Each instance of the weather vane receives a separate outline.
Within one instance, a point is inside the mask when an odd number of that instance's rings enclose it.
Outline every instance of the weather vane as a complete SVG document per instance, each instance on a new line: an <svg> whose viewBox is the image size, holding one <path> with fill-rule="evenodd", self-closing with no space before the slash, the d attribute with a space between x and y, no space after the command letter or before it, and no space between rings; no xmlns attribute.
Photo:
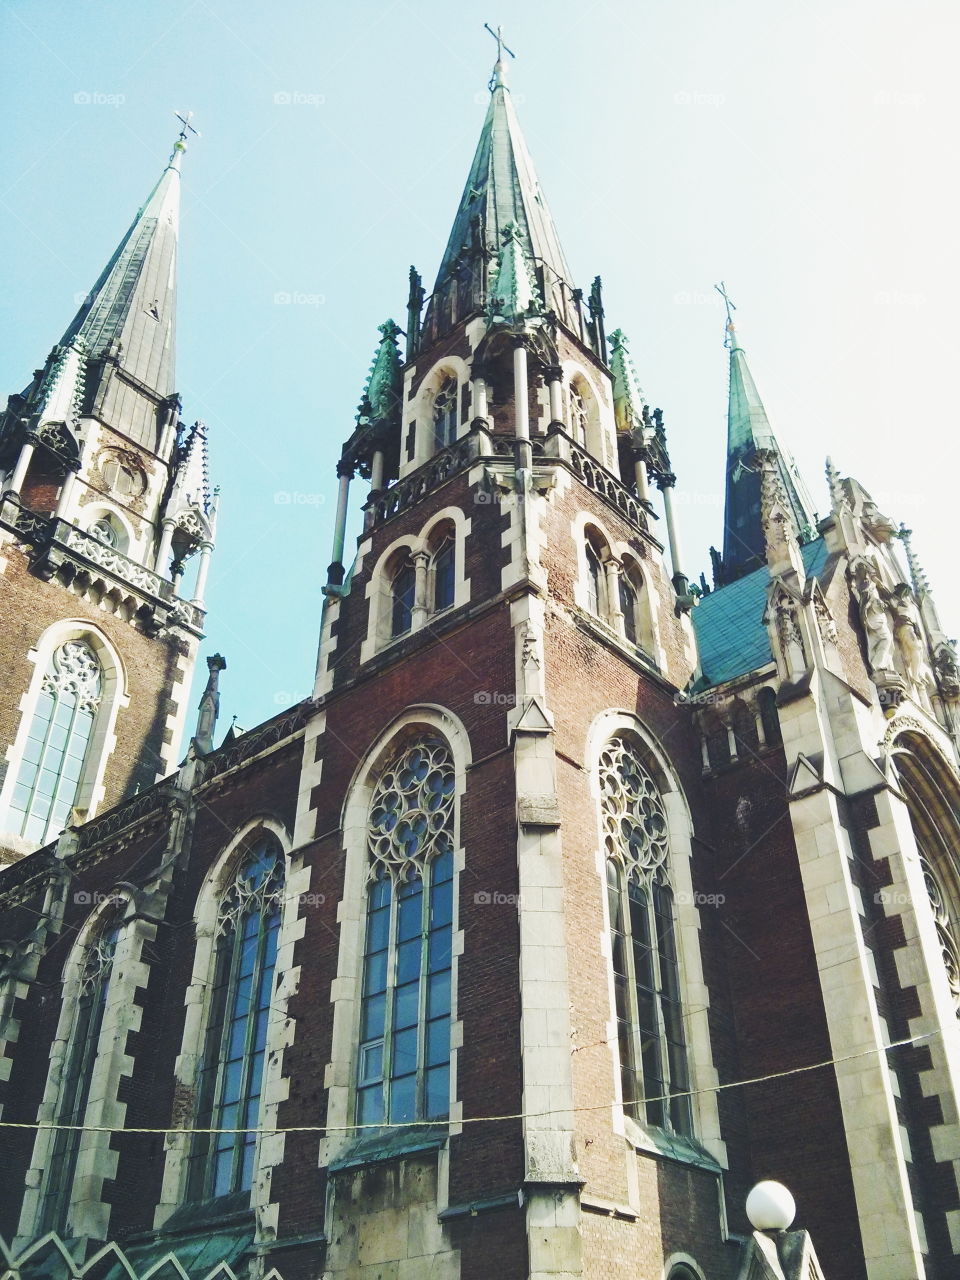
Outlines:
<svg viewBox="0 0 960 1280"><path fill-rule="evenodd" d="M733 326L732 311L737 309L735 305L730 298L726 291L725 282L721 281L719 285L713 286L723 299L726 307L727 323L726 327L727 333L727 337L725 345L729 345L730 337Z"/></svg>
<svg viewBox="0 0 960 1280"><path fill-rule="evenodd" d="M179 135L179 141L185 144L188 136L188 132L192 133L198 137L201 136L198 130L190 123L194 114L191 110L184 115L175 111L176 118L181 121L182 126Z"/></svg>
<svg viewBox="0 0 960 1280"><path fill-rule="evenodd" d="M506 51L512 58L516 57L515 53L504 43L502 36L502 27L499 23L495 32L488 23L484 23L485 29L494 37L497 42L498 50L497 62L502 61L502 52Z"/></svg>

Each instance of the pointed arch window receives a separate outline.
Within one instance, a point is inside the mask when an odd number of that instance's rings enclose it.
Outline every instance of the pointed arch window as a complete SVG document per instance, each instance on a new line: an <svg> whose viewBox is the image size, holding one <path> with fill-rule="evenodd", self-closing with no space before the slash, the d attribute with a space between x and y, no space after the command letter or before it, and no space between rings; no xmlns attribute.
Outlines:
<svg viewBox="0 0 960 1280"><path fill-rule="evenodd" d="M393 577L391 588L392 601L391 624L391 635L395 637L404 634L411 629L416 585L416 575L414 566L410 558L406 557L400 564Z"/></svg>
<svg viewBox="0 0 960 1280"><path fill-rule="evenodd" d="M960 948L948 905L948 898L937 874L929 860L921 853L920 862L927 891L933 912L935 926L951 994L958 1017L960 1017Z"/></svg>
<svg viewBox="0 0 960 1280"><path fill-rule="evenodd" d="M636 586L624 568L619 575L620 610L623 616L623 621L625 638L634 645L639 645L639 630L638 619L639 595Z"/></svg>
<svg viewBox="0 0 960 1280"><path fill-rule="evenodd" d="M689 1088L672 891L669 881L667 819L661 793L636 744L624 736L610 740L600 758L601 811L605 851L612 959L623 1103L626 1114L649 1124L687 1134L692 1130Z"/></svg>
<svg viewBox="0 0 960 1280"><path fill-rule="evenodd" d="M454 884L454 765L446 743L427 737L399 752L379 779L372 799L368 838L369 878L356 1089L356 1118L358 1124L394 1124L449 1116L452 924Z"/></svg>
<svg viewBox="0 0 960 1280"><path fill-rule="evenodd" d="M604 572L599 552L588 538L585 549L587 573L586 583L587 593L587 604L589 611L599 618L602 614L603 602L605 594Z"/></svg>
<svg viewBox="0 0 960 1280"><path fill-rule="evenodd" d="M284 883L284 853L273 838L265 838L248 852L221 901L218 913L214 972L203 1053L198 1077L196 1127L239 1131L197 1135L191 1156L188 1191L191 1200L202 1201L251 1189L253 1178L269 1011L273 995Z"/></svg>
<svg viewBox="0 0 960 1280"><path fill-rule="evenodd" d="M587 433L589 417L587 402L582 389L577 382L570 384L569 394L570 398L571 428L572 435L577 444L585 447L587 442Z"/></svg>
<svg viewBox="0 0 960 1280"><path fill-rule="evenodd" d="M455 601L456 578L455 573L455 539L449 532L440 542L433 553L431 563L433 578L433 611L440 611L453 605Z"/></svg>
<svg viewBox="0 0 960 1280"><path fill-rule="evenodd" d="M102 700L103 674L99 660L91 647L82 640L70 640L55 650L43 678L10 804L11 826L16 833L32 841L43 843L58 833L69 822L71 811L76 803L91 745L97 713Z"/></svg>
<svg viewBox="0 0 960 1280"><path fill-rule="evenodd" d="M89 944L84 957L74 1024L67 1049L64 1072L56 1109L56 1124L64 1126L83 1125L93 1077L120 929L120 922L105 927ZM67 1230L73 1185L83 1132L78 1129L66 1127L55 1130L41 1202L38 1232L56 1231L62 1234Z"/></svg>
<svg viewBox="0 0 960 1280"><path fill-rule="evenodd" d="M435 449L439 451L456 441L459 422L458 405L458 383L456 377L448 376L442 382L434 401L433 416Z"/></svg>

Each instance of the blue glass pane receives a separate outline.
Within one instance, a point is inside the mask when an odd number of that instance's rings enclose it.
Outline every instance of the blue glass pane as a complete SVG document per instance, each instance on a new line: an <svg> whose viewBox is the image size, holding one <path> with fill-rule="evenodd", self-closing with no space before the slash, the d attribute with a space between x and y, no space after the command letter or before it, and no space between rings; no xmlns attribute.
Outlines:
<svg viewBox="0 0 960 1280"><path fill-rule="evenodd" d="M399 941L419 936L422 929L422 884L418 880L411 885L403 885L399 896L397 934Z"/></svg>
<svg viewBox="0 0 960 1280"><path fill-rule="evenodd" d="M449 1014L450 1010L451 976L449 969L430 976L427 994L427 1016L431 1018Z"/></svg>
<svg viewBox="0 0 960 1280"><path fill-rule="evenodd" d="M259 1052L254 1055L251 1065L249 1090L252 1095L259 1097L261 1091L264 1060L265 1056L263 1052Z"/></svg>
<svg viewBox="0 0 960 1280"><path fill-rule="evenodd" d="M244 1147L240 1179L239 1190L249 1190L252 1185L256 1146L255 1138L251 1138Z"/></svg>
<svg viewBox="0 0 960 1280"><path fill-rule="evenodd" d="M419 1019L419 982L413 982L397 988L395 997L394 1014L394 1027L398 1029L415 1026Z"/></svg>
<svg viewBox="0 0 960 1280"><path fill-rule="evenodd" d="M235 1101L239 1098L242 1072L242 1064L240 1060L227 1063L224 1073L222 1094L224 1102Z"/></svg>
<svg viewBox="0 0 960 1280"><path fill-rule="evenodd" d="M451 963L452 937L449 926L442 931L431 935L429 947L429 968L431 972L449 968Z"/></svg>
<svg viewBox="0 0 960 1280"><path fill-rule="evenodd" d="M417 1063L417 1050L418 1030L415 1026L409 1029L397 1032L393 1039L392 1066L391 1075L395 1078L416 1071Z"/></svg>
<svg viewBox="0 0 960 1280"><path fill-rule="evenodd" d="M415 1119L416 1103L416 1075L412 1075L392 1081L390 1089L390 1118L393 1123L409 1122Z"/></svg>
<svg viewBox="0 0 960 1280"><path fill-rule="evenodd" d="M440 884L434 883L431 893L431 905L430 928L438 928L450 924L452 920L453 894L453 888L452 881L447 880Z"/></svg>
<svg viewBox="0 0 960 1280"><path fill-rule="evenodd" d="M379 1124L383 1122L383 1090L380 1084L358 1090L357 1119L358 1124Z"/></svg>
<svg viewBox="0 0 960 1280"><path fill-rule="evenodd" d="M368 918L367 951L372 952L379 951L387 947L389 935L389 923L390 917L389 908L371 911Z"/></svg>
<svg viewBox="0 0 960 1280"><path fill-rule="evenodd" d="M426 1118L431 1119L445 1118L449 1113L449 1066L444 1065L432 1068L426 1072Z"/></svg>
<svg viewBox="0 0 960 1280"><path fill-rule="evenodd" d="M396 982L401 983L413 980L418 977L421 969L422 944L419 935L410 941L401 943L397 948Z"/></svg>
<svg viewBox="0 0 960 1280"><path fill-rule="evenodd" d="M375 954L367 956L365 964L364 979L364 994L374 993L384 991L386 987L387 971L387 951L381 951Z"/></svg>
<svg viewBox="0 0 960 1280"><path fill-rule="evenodd" d="M247 1022L246 1018L233 1019L228 1040L227 1059L242 1058L246 1042Z"/></svg>
<svg viewBox="0 0 960 1280"><path fill-rule="evenodd" d="M214 1172L214 1195L219 1196L227 1194L231 1191L232 1147L228 1151L218 1153L215 1159Z"/></svg>
<svg viewBox="0 0 960 1280"><path fill-rule="evenodd" d="M383 1035L386 1006L386 995L378 995L364 1000L361 1024L361 1039L365 1041L378 1038Z"/></svg>
<svg viewBox="0 0 960 1280"><path fill-rule="evenodd" d="M383 1053L384 1049L383 1042L381 1041L362 1047L360 1055L360 1079L363 1083L367 1083L382 1080L383 1072Z"/></svg>
<svg viewBox="0 0 960 1280"><path fill-rule="evenodd" d="M450 1033L449 1022L447 1018L441 1018L427 1024L426 1062L428 1066L440 1065L449 1061L450 1051Z"/></svg>

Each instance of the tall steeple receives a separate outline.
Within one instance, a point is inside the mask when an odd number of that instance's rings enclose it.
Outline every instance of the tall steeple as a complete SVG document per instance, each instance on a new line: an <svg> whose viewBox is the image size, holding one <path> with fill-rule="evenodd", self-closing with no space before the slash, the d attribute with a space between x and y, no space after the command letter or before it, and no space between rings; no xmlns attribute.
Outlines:
<svg viewBox="0 0 960 1280"><path fill-rule="evenodd" d="M446 304L455 283L472 282L475 296L486 293L486 271L501 253L508 230L533 272L545 307L575 327L576 309L570 272L515 111L507 83L501 42L489 86L491 97L475 154L440 266L426 321L427 326L441 299Z"/></svg>
<svg viewBox="0 0 960 1280"><path fill-rule="evenodd" d="M794 536L801 544L813 537L815 526L814 506L792 456L777 440L738 339L731 313L732 304L720 288L727 303L726 343L729 350L729 390L724 530L721 581L716 585L723 585L766 563L765 543L761 511L761 470L756 455L770 455L775 462Z"/></svg>

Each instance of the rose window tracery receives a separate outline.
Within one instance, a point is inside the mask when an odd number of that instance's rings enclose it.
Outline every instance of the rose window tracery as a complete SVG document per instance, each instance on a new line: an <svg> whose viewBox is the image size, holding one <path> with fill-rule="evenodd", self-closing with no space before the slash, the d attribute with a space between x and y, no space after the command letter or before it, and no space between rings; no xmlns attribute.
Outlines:
<svg viewBox="0 0 960 1280"><path fill-rule="evenodd" d="M932 908L939 942L950 989L958 1017L960 1017L960 951L952 922L941 885L931 865L925 858L921 857L921 863L925 884Z"/></svg>
<svg viewBox="0 0 960 1280"><path fill-rule="evenodd" d="M454 765L447 748L439 741L427 740L409 748L392 763L377 782L371 806L369 844L372 879L381 866L394 878L404 882L413 871L421 872L426 863L440 854L453 850L452 819L455 785Z"/></svg>
<svg viewBox="0 0 960 1280"><path fill-rule="evenodd" d="M43 691L53 695L73 694L78 705L82 710L94 711L100 703L102 688L102 674L99 662L91 647L81 641L67 641L53 655L52 669L45 674L43 680Z"/></svg>
<svg viewBox="0 0 960 1280"><path fill-rule="evenodd" d="M633 745L625 739L616 738L607 745L600 757L600 776L605 854L623 864L629 878L639 881L649 880L666 861L668 850L666 814L659 789Z"/></svg>

